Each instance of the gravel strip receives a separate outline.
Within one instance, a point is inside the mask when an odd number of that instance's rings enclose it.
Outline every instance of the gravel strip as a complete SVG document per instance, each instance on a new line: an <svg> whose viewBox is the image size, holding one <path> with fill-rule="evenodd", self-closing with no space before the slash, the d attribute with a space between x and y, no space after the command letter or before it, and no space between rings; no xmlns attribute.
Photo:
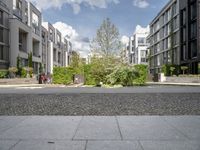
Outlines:
<svg viewBox="0 0 200 150"><path fill-rule="evenodd" d="M95 115L99 116L106 115L104 116L125 115L200 115L200 93L184 93L179 94L177 93L169 94L171 93L157 94L152 93L150 94L142 94L137 93L133 94L41 94L37 95L33 94L0 94L0 115L63 115L77 116L88 115Z"/></svg>

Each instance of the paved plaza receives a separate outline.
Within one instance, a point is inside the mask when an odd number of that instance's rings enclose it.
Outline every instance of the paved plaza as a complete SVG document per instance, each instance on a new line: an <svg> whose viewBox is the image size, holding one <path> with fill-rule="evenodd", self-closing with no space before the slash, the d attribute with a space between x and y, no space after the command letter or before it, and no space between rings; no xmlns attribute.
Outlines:
<svg viewBox="0 0 200 150"><path fill-rule="evenodd" d="M198 116L146 116L83 116L85 117L79 116L27 116L28 117L20 116L0 116L0 150L200 150L200 117Z"/></svg>

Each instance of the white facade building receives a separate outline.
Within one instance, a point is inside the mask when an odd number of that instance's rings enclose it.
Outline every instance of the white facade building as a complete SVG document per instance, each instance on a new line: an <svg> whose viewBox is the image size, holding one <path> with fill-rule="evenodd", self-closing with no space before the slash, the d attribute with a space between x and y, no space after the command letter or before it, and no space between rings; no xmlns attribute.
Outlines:
<svg viewBox="0 0 200 150"><path fill-rule="evenodd" d="M10 67L17 67L17 58L20 57L22 67L28 67L28 57L31 52L32 54L33 68L34 74L39 74L39 69L42 64L43 68L43 71L47 73L47 72L52 73L54 66L68 66L70 62L69 59L70 51L72 51L72 43L68 40L62 37L62 35L59 29L55 29L51 24L47 23L43 23L44 27L42 25L42 15L40 11L31 3L24 0L0 0L0 69L7 69Z"/></svg>
<svg viewBox="0 0 200 150"><path fill-rule="evenodd" d="M149 27L143 28L142 27L138 25L136 28L136 29L132 37L130 37L129 42L129 47L128 45L129 53L129 63L132 64L147 64L147 59L148 55L147 57L148 45L149 45L147 41L147 37L149 34Z"/></svg>

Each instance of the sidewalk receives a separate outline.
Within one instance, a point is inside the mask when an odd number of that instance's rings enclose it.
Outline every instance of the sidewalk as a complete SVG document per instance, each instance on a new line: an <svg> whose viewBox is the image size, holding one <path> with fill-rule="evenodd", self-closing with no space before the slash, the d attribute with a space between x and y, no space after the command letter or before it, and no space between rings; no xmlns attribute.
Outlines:
<svg viewBox="0 0 200 150"><path fill-rule="evenodd" d="M0 116L0 149L3 150L173 150L200 150L200 116L165 116L161 117L157 116L112 116L108 117L84 116L85 117L79 116L75 117L69 116L46 116L14 117Z"/></svg>
<svg viewBox="0 0 200 150"><path fill-rule="evenodd" d="M169 85L182 86L200 86L200 83L179 83L165 82L147 82L147 85Z"/></svg>

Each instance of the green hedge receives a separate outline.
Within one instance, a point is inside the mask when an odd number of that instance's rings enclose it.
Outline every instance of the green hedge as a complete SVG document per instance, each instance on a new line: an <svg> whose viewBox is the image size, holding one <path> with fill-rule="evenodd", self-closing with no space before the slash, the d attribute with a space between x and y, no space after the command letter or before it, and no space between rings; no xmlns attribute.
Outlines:
<svg viewBox="0 0 200 150"><path fill-rule="evenodd" d="M66 67L54 67L53 72L53 83L56 84L69 84L73 82L73 76L75 73L73 69L74 68Z"/></svg>
<svg viewBox="0 0 200 150"><path fill-rule="evenodd" d="M136 65L135 64L134 69L136 73L136 76L134 80L134 85L145 85L145 84L147 80L148 70L148 66L146 65Z"/></svg>
<svg viewBox="0 0 200 150"><path fill-rule="evenodd" d="M0 70L0 78L6 78L7 77L9 72L7 71L9 70Z"/></svg>

